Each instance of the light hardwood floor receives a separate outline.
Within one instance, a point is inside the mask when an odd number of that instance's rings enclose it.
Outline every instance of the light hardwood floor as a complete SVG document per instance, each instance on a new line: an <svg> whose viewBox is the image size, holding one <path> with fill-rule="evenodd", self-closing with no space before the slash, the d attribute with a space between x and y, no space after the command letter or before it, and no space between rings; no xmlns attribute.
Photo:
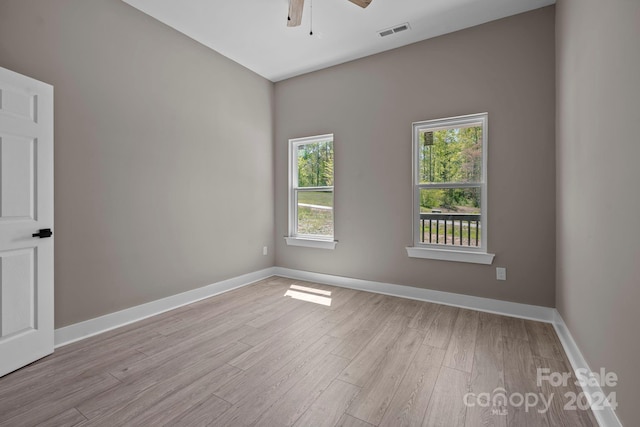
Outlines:
<svg viewBox="0 0 640 427"><path fill-rule="evenodd" d="M590 411L565 411L566 392L580 392L572 384L554 389L548 383L536 384L536 368L571 373L568 361L551 325L469 310L274 277L258 283L186 306L58 349L54 354L0 379L0 426L244 426L249 425L284 426L598 426ZM464 396L468 393L492 393L497 389L508 395L531 393L553 400L547 413L541 402L531 408L498 401L495 407L488 403L486 395L465 405ZM283 295L290 289L318 302L309 302Z"/></svg>

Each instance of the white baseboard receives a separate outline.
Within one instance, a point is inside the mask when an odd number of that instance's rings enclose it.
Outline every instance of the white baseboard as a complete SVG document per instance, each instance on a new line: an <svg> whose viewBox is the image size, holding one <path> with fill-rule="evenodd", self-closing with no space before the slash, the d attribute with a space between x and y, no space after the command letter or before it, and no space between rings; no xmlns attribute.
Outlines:
<svg viewBox="0 0 640 427"><path fill-rule="evenodd" d="M554 309L555 313L555 317L553 325L558 336L571 364L572 369L575 371L579 369L592 372L572 336L569 330L559 312ZM593 412L596 419L601 427L623 427L614 410L609 406L607 406L602 409L594 409ZM592 401L590 396L600 396L604 393L600 386L596 386L585 384L583 391L591 403Z"/></svg>
<svg viewBox="0 0 640 427"><path fill-rule="evenodd" d="M465 308L552 323L555 318L555 309L550 308L458 294L405 286L289 269L280 267L271 267L261 270L232 278L196 289L98 317L64 327L55 330L54 344L56 348L183 306L206 298L244 286L274 275L326 284L353 289Z"/></svg>
<svg viewBox="0 0 640 427"><path fill-rule="evenodd" d="M531 305L466 295L393 284L344 277L296 270L280 267L274 267L274 274L285 277L365 291L411 299L436 303L521 318L551 323L555 322L555 308Z"/></svg>
<svg viewBox="0 0 640 427"><path fill-rule="evenodd" d="M95 335L162 313L200 300L244 286L274 275L274 267L264 269L232 278L199 288L126 309L60 328L55 330L54 337L54 344L56 348Z"/></svg>

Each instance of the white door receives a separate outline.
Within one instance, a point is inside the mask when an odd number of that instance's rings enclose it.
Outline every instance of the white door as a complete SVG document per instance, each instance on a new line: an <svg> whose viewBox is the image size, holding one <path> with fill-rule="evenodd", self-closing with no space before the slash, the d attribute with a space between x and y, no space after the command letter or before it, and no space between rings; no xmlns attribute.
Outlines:
<svg viewBox="0 0 640 427"><path fill-rule="evenodd" d="M47 237L53 226L53 87L43 83L0 67L0 377L53 352L53 237Z"/></svg>

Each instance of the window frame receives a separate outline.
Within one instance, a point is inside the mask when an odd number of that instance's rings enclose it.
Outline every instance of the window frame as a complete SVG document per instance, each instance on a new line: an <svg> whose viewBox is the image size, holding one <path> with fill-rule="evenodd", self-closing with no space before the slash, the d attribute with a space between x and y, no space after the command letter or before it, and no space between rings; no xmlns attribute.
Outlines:
<svg viewBox="0 0 640 427"><path fill-rule="evenodd" d="M474 114L422 121L412 123L412 223L413 246L406 248L409 257L434 259L485 264L491 264L495 255L487 253L488 234L487 221L488 204L487 199L488 129L488 112ZM420 190L425 189L439 189L442 188L480 188L481 196L481 216L480 221L482 233L480 247L461 246L426 243L420 241ZM419 156L419 136L422 131L434 131L459 127L464 127L476 125L482 126L482 170L480 182L446 183L420 183Z"/></svg>
<svg viewBox="0 0 640 427"><path fill-rule="evenodd" d="M288 144L288 185L289 189L288 194L288 235L285 239L286 243L291 246L300 246L325 249L334 249L337 243L334 239L335 237L335 169L334 171L333 186L309 187L298 187L298 166L297 151L299 146L316 143L331 141L334 148L334 160L335 158L335 146L334 133L328 134L289 139ZM302 191L331 191L333 213L332 217L333 223L333 235L331 236L308 234L300 234L297 232L298 226L298 206L297 201L298 193Z"/></svg>

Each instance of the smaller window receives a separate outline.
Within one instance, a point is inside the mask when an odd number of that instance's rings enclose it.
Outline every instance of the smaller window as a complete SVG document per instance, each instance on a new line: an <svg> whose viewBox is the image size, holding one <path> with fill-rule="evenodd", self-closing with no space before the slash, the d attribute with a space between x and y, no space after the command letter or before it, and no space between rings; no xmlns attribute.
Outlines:
<svg viewBox="0 0 640 427"><path fill-rule="evenodd" d="M289 140L289 236L286 240L289 245L334 249L335 245L334 238L334 159L333 134L294 139Z"/></svg>
<svg viewBox="0 0 640 427"><path fill-rule="evenodd" d="M486 173L487 137L487 113L413 123L413 176L414 198L413 221L414 243L412 248L407 248L409 256L469 262L490 263L494 256L486 253L487 243L486 229L487 219L486 201L487 197Z"/></svg>

